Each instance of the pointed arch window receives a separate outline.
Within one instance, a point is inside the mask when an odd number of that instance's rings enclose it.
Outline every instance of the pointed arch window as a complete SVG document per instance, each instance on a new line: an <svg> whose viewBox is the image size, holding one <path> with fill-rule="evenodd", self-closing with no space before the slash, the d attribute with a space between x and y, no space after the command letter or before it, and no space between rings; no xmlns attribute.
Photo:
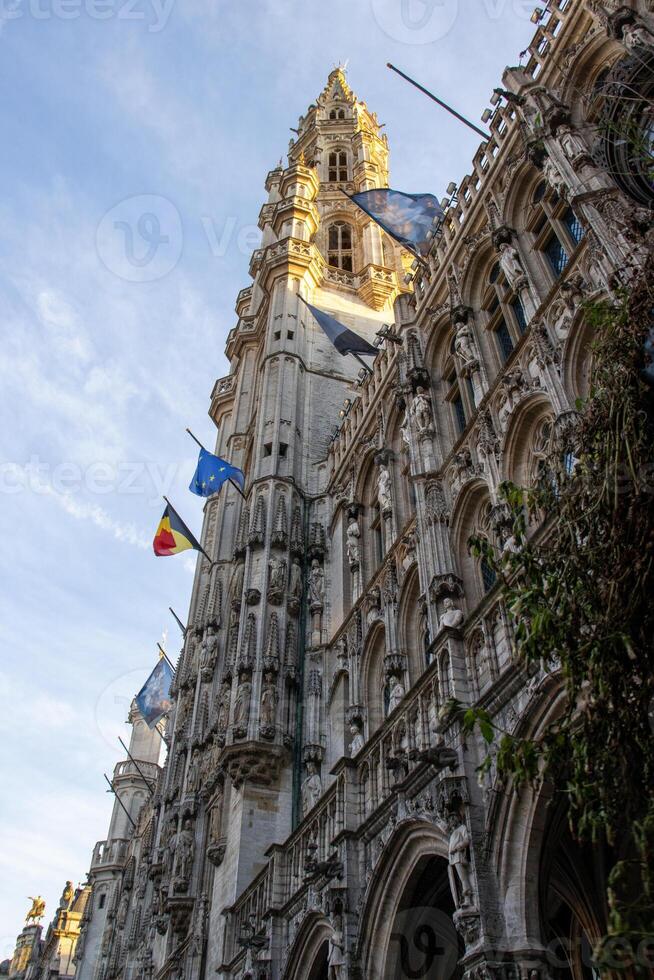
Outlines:
<svg viewBox="0 0 654 980"><path fill-rule="evenodd" d="M336 221L328 227L328 264L333 267L338 268L344 271L353 272L353 252L352 229L350 225L343 221Z"/></svg>
<svg viewBox="0 0 654 980"><path fill-rule="evenodd" d="M348 172L348 156L346 150L338 150L330 153L328 160L328 178L329 182L345 182L349 179Z"/></svg>

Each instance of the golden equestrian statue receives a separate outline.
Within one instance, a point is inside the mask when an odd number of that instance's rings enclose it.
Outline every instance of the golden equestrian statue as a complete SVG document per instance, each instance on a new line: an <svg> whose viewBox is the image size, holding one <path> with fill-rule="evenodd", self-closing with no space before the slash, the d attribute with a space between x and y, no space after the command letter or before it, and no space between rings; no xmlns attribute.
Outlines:
<svg viewBox="0 0 654 980"><path fill-rule="evenodd" d="M33 897L28 895L29 900L33 903L27 915L25 920L27 924L31 921L38 923L43 916L44 916L46 904L44 899L40 896Z"/></svg>

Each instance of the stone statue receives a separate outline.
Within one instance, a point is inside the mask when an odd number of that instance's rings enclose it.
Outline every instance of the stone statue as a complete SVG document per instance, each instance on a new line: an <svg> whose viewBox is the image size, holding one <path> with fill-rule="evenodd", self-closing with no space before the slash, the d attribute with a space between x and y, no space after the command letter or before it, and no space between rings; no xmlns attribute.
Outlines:
<svg viewBox="0 0 654 980"><path fill-rule="evenodd" d="M352 515L347 530L347 534L346 549L348 561L351 566L355 565L359 563L359 546L360 530L357 518Z"/></svg>
<svg viewBox="0 0 654 980"><path fill-rule="evenodd" d="M246 674L243 674L237 689L234 708L234 726L241 729L246 728L249 719L252 685Z"/></svg>
<svg viewBox="0 0 654 980"><path fill-rule="evenodd" d="M229 682L224 682L220 693L217 720L217 727L219 731L226 731L229 723L229 717L231 698L231 687Z"/></svg>
<svg viewBox="0 0 654 980"><path fill-rule="evenodd" d="M365 743L363 735L360 727L357 723L353 722L350 725L350 732L353 737L352 741L350 744L350 753L351 757L355 756L363 747Z"/></svg>
<svg viewBox="0 0 654 980"><path fill-rule="evenodd" d="M411 448L410 421L409 413L406 409L405 411L399 428L402 440L407 452L409 452Z"/></svg>
<svg viewBox="0 0 654 980"><path fill-rule="evenodd" d="M211 842L216 842L221 838L222 824L222 818L223 800L221 795L215 804L212 808L210 814L209 834Z"/></svg>
<svg viewBox="0 0 654 980"><path fill-rule="evenodd" d="M333 922L333 930L329 938L328 961L328 980L342 980L343 974L343 968L345 964L344 947L344 940L340 916L335 916Z"/></svg>
<svg viewBox="0 0 654 980"><path fill-rule="evenodd" d="M567 187L566 183L553 159L548 156L545 160L543 167L543 176L548 184L560 197L565 198L567 191Z"/></svg>
<svg viewBox="0 0 654 980"><path fill-rule="evenodd" d="M269 562L269 591L274 592L283 591L285 584L286 562L282 559L276 557L272 557Z"/></svg>
<svg viewBox="0 0 654 980"><path fill-rule="evenodd" d="M120 900L116 918L117 922L118 928L124 928L127 918L129 906L129 891L123 890Z"/></svg>
<svg viewBox="0 0 654 980"><path fill-rule="evenodd" d="M472 368L478 365L479 361L470 328L465 324L461 324L456 334L454 350L464 368Z"/></svg>
<svg viewBox="0 0 654 980"><path fill-rule="evenodd" d="M520 280L524 279L525 275L518 251L515 247L504 241L500 246L500 265L510 286L515 286Z"/></svg>
<svg viewBox="0 0 654 980"><path fill-rule="evenodd" d="M640 47L651 47L654 43L654 37L647 29L644 25L634 22L623 24L622 31L622 38L626 48L630 51Z"/></svg>
<svg viewBox="0 0 654 980"><path fill-rule="evenodd" d="M440 618L439 623L441 628L446 627L458 629L462 624L465 618L463 613L455 604L451 597L446 597L443 604L444 610Z"/></svg>
<svg viewBox="0 0 654 980"><path fill-rule="evenodd" d="M27 914L25 921L29 923L30 921L37 922L44 916L46 904L45 901L41 896L32 897L28 897L33 904Z"/></svg>
<svg viewBox="0 0 654 980"><path fill-rule="evenodd" d="M237 566L234 572L230 589L232 604L240 604L242 596L244 581L245 566L243 562L240 562Z"/></svg>
<svg viewBox="0 0 654 980"><path fill-rule="evenodd" d="M188 793L196 793L199 787L200 778L200 751L196 748L192 755L188 770L186 788Z"/></svg>
<svg viewBox="0 0 654 980"><path fill-rule="evenodd" d="M377 482L377 490L379 506L383 515L388 513L392 510L391 487L391 477L388 467L382 463L379 468L379 472Z"/></svg>
<svg viewBox="0 0 654 980"><path fill-rule="evenodd" d="M176 861L175 876L175 882L179 891L185 886L187 887L191 877L195 851L195 838L191 821L187 819L184 823L182 829L175 835L173 847L175 854Z"/></svg>
<svg viewBox="0 0 654 980"><path fill-rule="evenodd" d="M207 630L202 642L201 647L200 666L203 673L211 671L215 665L217 659L218 637L214 626L208 626Z"/></svg>
<svg viewBox="0 0 654 980"><path fill-rule="evenodd" d="M297 559L293 558L290 571L289 594L293 599L300 600L302 596L302 574L300 565Z"/></svg>
<svg viewBox="0 0 654 980"><path fill-rule="evenodd" d="M449 825L450 833L448 851L449 863L452 870L452 887L456 904L460 907L472 905L472 887L470 873L470 864L468 856L468 850L470 842L467 825L455 815L450 818Z"/></svg>
<svg viewBox="0 0 654 980"><path fill-rule="evenodd" d="M389 714L398 706L405 696L405 689L399 678L396 676L392 676L389 681L390 694L389 705Z"/></svg>
<svg viewBox="0 0 654 980"><path fill-rule="evenodd" d="M313 559L311 570L309 576L309 596L311 605L322 605L324 593L324 574L319 562L317 559Z"/></svg>
<svg viewBox="0 0 654 980"><path fill-rule="evenodd" d="M322 794L322 782L315 762L310 761L306 763L307 775L304 780L302 786L302 796L303 814L305 815L316 805Z"/></svg>
<svg viewBox="0 0 654 980"><path fill-rule="evenodd" d="M432 432L432 411L430 402L423 387L418 387L411 408L411 413L415 421L419 435L428 434Z"/></svg>
<svg viewBox="0 0 654 980"><path fill-rule="evenodd" d="M263 728L274 728L278 698L276 686L274 682L274 677L272 673L265 674L265 683L262 690L260 709L260 723Z"/></svg>
<svg viewBox="0 0 654 980"><path fill-rule="evenodd" d="M557 133L557 137L562 150L567 159L574 161L586 156L588 152L584 141L580 135L574 131L568 123L558 127Z"/></svg>

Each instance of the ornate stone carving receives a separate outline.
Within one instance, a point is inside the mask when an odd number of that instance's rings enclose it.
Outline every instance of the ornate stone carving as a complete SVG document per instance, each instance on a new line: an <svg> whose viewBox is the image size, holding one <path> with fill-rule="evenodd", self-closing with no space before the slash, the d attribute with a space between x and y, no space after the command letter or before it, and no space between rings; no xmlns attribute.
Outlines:
<svg viewBox="0 0 654 980"><path fill-rule="evenodd" d="M443 602L443 612L440 617L439 624L440 628L448 628L459 629L464 621L465 617L463 612L457 607L451 597L447 596Z"/></svg>
<svg viewBox="0 0 654 980"><path fill-rule="evenodd" d="M235 698L234 709L233 729L235 738L243 738L247 733L247 728L249 719L252 688L252 684L248 674L243 673L240 678Z"/></svg>
<svg viewBox="0 0 654 980"><path fill-rule="evenodd" d="M322 784L316 763L309 760L306 764L306 776L302 784L302 800L303 814L305 815L316 805L322 794Z"/></svg>
<svg viewBox="0 0 654 980"><path fill-rule="evenodd" d="M287 572L287 564L285 559L272 556L269 561L268 565L269 575L267 596L269 601L277 605L282 602L286 586Z"/></svg>
<svg viewBox="0 0 654 980"><path fill-rule="evenodd" d="M360 530L358 520L356 515L351 515L347 529L346 540L346 551L349 564L351 568L358 567L360 559L359 554L359 548Z"/></svg>

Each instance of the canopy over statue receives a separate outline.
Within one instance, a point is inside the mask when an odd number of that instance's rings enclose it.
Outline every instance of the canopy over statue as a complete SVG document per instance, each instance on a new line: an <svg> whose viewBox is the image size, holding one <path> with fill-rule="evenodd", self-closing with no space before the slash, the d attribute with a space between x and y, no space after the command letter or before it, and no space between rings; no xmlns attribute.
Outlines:
<svg viewBox="0 0 654 980"><path fill-rule="evenodd" d="M33 897L28 895L29 900L33 903L27 914L25 921L28 922L32 921L37 922L44 916L46 904L44 899L40 896Z"/></svg>

